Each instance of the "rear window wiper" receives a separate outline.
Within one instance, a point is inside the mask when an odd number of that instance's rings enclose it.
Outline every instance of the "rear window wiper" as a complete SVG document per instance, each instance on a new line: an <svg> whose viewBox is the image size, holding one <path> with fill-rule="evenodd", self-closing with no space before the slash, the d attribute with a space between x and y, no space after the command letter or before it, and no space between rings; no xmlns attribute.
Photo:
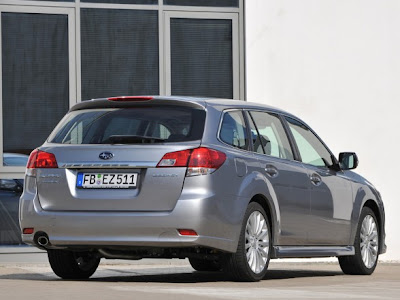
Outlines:
<svg viewBox="0 0 400 300"><path fill-rule="evenodd" d="M102 141L102 143L119 144L127 144L148 143L161 143L165 141L165 139L154 137L147 136L131 135L113 135Z"/></svg>

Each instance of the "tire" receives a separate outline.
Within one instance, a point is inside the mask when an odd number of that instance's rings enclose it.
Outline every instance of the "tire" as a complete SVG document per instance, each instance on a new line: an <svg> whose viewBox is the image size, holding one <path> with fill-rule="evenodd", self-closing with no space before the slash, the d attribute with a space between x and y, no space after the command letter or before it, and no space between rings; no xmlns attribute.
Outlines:
<svg viewBox="0 0 400 300"><path fill-rule="evenodd" d="M221 271L222 267L219 261L215 260L209 260L193 258L189 258L189 261L191 265L196 271L209 272L214 272Z"/></svg>
<svg viewBox="0 0 400 300"><path fill-rule="evenodd" d="M251 202L247 208L243 221L236 253L229 254L224 263L224 271L232 276L234 280L241 281L258 281L264 278L268 267L272 247L271 236L271 229L269 221L264 210L261 205L255 202ZM258 227L253 224L256 222Z"/></svg>
<svg viewBox="0 0 400 300"><path fill-rule="evenodd" d="M64 279L87 279L94 274L100 262L100 258L94 253L88 252L75 252L63 250L48 250L48 258L52 269L56 275Z"/></svg>
<svg viewBox="0 0 400 300"><path fill-rule="evenodd" d="M380 236L378 223L374 213L369 207L364 207L361 212L356 234L354 246L355 250L355 255L338 257L339 263L342 270L345 274L356 275L369 275L373 273L377 265L379 254L379 246ZM368 236L364 237L366 232ZM366 225L371 224L370 227ZM365 245L363 248L361 244Z"/></svg>

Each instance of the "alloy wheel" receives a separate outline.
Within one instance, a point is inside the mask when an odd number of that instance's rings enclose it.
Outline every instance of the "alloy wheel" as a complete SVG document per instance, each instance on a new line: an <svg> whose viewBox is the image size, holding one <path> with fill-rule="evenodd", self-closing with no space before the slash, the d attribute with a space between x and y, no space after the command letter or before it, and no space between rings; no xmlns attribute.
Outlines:
<svg viewBox="0 0 400 300"><path fill-rule="evenodd" d="M377 260L378 252L378 232L377 225L374 218L370 215L366 215L362 223L360 233L360 246L361 254L364 265L368 268L372 268Z"/></svg>
<svg viewBox="0 0 400 300"><path fill-rule="evenodd" d="M256 274L261 273L265 268L268 261L269 251L269 231L267 223L262 213L258 211L254 211L249 217L247 221L245 232L245 241L246 239L245 247L247 262L251 270Z"/></svg>

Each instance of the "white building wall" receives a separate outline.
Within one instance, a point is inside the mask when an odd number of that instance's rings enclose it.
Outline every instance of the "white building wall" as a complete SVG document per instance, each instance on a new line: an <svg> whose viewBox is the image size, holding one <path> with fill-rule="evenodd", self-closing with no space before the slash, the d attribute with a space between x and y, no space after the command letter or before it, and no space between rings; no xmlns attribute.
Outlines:
<svg viewBox="0 0 400 300"><path fill-rule="evenodd" d="M400 1L394 0L245 0L246 36L247 100L269 104L289 111L303 119L320 135L335 154L344 151L354 151L359 155L360 165L356 171L372 182L381 193L384 200L386 212L386 227L388 251L381 259L388 260L400 260L400 113Z"/></svg>

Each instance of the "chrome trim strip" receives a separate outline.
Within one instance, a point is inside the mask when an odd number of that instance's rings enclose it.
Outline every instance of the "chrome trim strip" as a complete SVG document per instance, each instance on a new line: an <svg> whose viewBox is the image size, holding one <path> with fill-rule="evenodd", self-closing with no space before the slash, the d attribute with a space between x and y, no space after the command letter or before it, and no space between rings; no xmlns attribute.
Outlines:
<svg viewBox="0 0 400 300"><path fill-rule="evenodd" d="M79 163L61 163L59 164L59 168L77 169L84 168L153 168L157 166L157 162L146 161L144 162L134 162L104 163L95 162Z"/></svg>
<svg viewBox="0 0 400 300"><path fill-rule="evenodd" d="M355 251L354 246L274 246L272 256L274 258L300 258L321 257L344 256L354 255Z"/></svg>

